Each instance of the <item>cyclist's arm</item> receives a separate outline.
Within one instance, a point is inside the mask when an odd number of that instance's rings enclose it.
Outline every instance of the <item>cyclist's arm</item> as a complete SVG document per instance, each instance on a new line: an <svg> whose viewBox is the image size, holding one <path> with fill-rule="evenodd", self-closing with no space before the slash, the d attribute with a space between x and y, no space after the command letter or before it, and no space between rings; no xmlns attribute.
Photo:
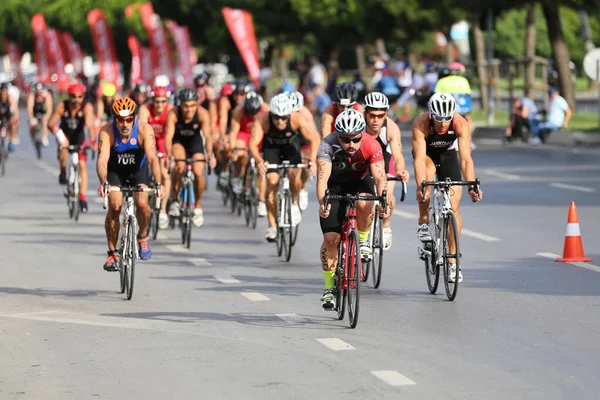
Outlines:
<svg viewBox="0 0 600 400"><path fill-rule="evenodd" d="M33 110L34 106L35 98L34 100L35 95L32 94L34 93L31 93L27 95L26 104L27 113L30 121L34 118Z"/></svg>
<svg viewBox="0 0 600 400"><path fill-rule="evenodd" d="M474 181L475 179L474 164L471 155L471 132L467 121L462 116L455 114L453 122L458 140L458 149L461 162L461 167L465 180L470 181Z"/></svg>
<svg viewBox="0 0 600 400"><path fill-rule="evenodd" d="M252 156L256 161L257 165L265 162L264 161L260 154L258 147L262 141L264 136L264 132L262 122L265 117L268 118L268 114L264 113L258 117L253 125L251 135L249 142L249 149Z"/></svg>
<svg viewBox="0 0 600 400"><path fill-rule="evenodd" d="M175 130L175 126L177 122L177 117L175 108L168 113L165 128L165 150L168 157L172 159L172 141L174 136Z"/></svg>
<svg viewBox="0 0 600 400"><path fill-rule="evenodd" d="M161 173L154 133L153 127L146 123L141 123L139 128L142 136L143 145L145 153L149 163L155 182L161 182Z"/></svg>
<svg viewBox="0 0 600 400"><path fill-rule="evenodd" d="M104 102L103 102L101 97L97 97L96 100L96 115L99 120L100 120L103 118L104 114Z"/></svg>
<svg viewBox="0 0 600 400"><path fill-rule="evenodd" d="M243 116L243 109L244 111L243 105L240 107L236 107L232 114L231 125L229 134L229 138L231 149L235 148L235 144L237 139L238 132L240 131L240 123Z"/></svg>
<svg viewBox="0 0 600 400"><path fill-rule="evenodd" d="M212 135L213 137L217 135L218 135L218 130L217 126L218 118L218 114L217 105L215 101L211 99L209 102L209 111L211 123Z"/></svg>
<svg viewBox="0 0 600 400"><path fill-rule="evenodd" d="M324 111L321 118L321 136L322 140L324 138L332 132L331 128L333 121L334 123L332 112L332 107L330 104Z"/></svg>
<svg viewBox="0 0 600 400"><path fill-rule="evenodd" d="M46 114L45 115L46 119L50 118L51 114L52 116L53 108L53 102L52 95L48 92L45 97L46 110Z"/></svg>
<svg viewBox="0 0 600 400"><path fill-rule="evenodd" d="M316 125L314 116L313 115L309 109L305 106L303 106L299 111L299 112L306 120L308 124L310 129L313 130L316 135L320 138L320 135L318 129Z"/></svg>
<svg viewBox="0 0 600 400"><path fill-rule="evenodd" d="M108 168L108 163L110 155L111 138L109 133L110 125L106 124L100 131L98 138L98 154L97 159L96 170L99 180L100 184L104 184L107 180Z"/></svg>
<svg viewBox="0 0 600 400"><path fill-rule="evenodd" d="M370 164L370 172L373 177L378 195L381 196L383 192L387 187L387 180L385 170L385 164L383 160Z"/></svg>
<svg viewBox="0 0 600 400"><path fill-rule="evenodd" d="M95 116L94 109L91 103L86 103L84 110L84 117L85 125L87 129L89 138L92 143L97 140L95 131L94 126L95 120Z"/></svg>
<svg viewBox="0 0 600 400"><path fill-rule="evenodd" d="M419 117L415 122L412 129L412 142L414 159L413 163L415 172L415 181L419 188L421 183L426 180L426 145L425 134L422 128L423 123L422 122L423 118Z"/></svg>
<svg viewBox="0 0 600 400"><path fill-rule="evenodd" d="M219 99L219 103L218 107L219 111L219 131L220 137L225 137L227 130L227 125L228 113L230 106L228 98L224 97Z"/></svg>
<svg viewBox="0 0 600 400"><path fill-rule="evenodd" d="M18 121L19 119L19 115L20 113L18 103L18 98L12 97L14 96L9 96L9 102L11 105L13 112L13 114L11 118L12 121Z"/></svg>
<svg viewBox="0 0 600 400"><path fill-rule="evenodd" d="M320 140L318 136L317 132L313 132L308 122L304 116L299 113L293 113L291 117L292 120L291 123L294 130L296 125L300 128L298 129L305 139L309 141L311 148L310 161L314 164L317 158L317 153L319 149Z"/></svg>
<svg viewBox="0 0 600 400"><path fill-rule="evenodd" d="M324 197L328 186L328 182L332 172L332 160L334 155L334 151L331 145L327 141L323 141L319 144L317 159L317 174L316 193L318 201L320 205L324 205Z"/></svg>
<svg viewBox="0 0 600 400"><path fill-rule="evenodd" d="M204 130L206 126L207 130L203 132L205 143L205 150L209 161L214 157L213 150L214 150L213 146L212 129L210 122L210 117L209 113L206 109L202 107L198 107L198 111L197 112L199 121L200 121Z"/></svg>
<svg viewBox="0 0 600 400"><path fill-rule="evenodd" d="M140 107L138 119L139 121L144 123L148 123L149 114L149 110L147 105L142 105Z"/></svg>
<svg viewBox="0 0 600 400"><path fill-rule="evenodd" d="M387 137L390 147L393 159L395 164L396 174L398 177L404 171L406 166L404 157L402 153L401 133L400 129L396 123L387 116Z"/></svg>
<svg viewBox="0 0 600 400"><path fill-rule="evenodd" d="M48 128L56 137L60 145L62 145L66 139L63 131L57 125L64 111L64 103L60 102L56 107L53 112L47 123Z"/></svg>

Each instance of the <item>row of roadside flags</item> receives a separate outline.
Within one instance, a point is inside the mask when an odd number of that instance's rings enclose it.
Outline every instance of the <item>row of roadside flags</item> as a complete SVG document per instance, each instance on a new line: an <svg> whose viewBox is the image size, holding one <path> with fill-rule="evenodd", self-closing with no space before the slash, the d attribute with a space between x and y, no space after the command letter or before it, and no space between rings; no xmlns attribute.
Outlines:
<svg viewBox="0 0 600 400"><path fill-rule="evenodd" d="M127 42L132 58L130 81L132 85L142 82L151 82L156 75L163 74L168 76L172 82L177 82L176 72L178 69L185 86L192 84L193 75L192 68L197 62L196 52L192 45L187 27L178 25L175 21L167 20L165 24L171 35L175 44L174 52L159 15L155 13L151 2L131 4L125 8L125 18L130 18L138 11L149 39L149 47L143 46L135 35L130 35ZM83 75L83 53L80 46L70 33L59 31L47 25L43 14L36 14L30 19L34 36L34 55L37 68L37 80L49 85L55 80L59 91L66 91L71 79L65 70L65 65L70 62L73 66L73 73L77 76ZM93 40L96 59L98 63L100 79L114 84L120 89L122 85L114 42L111 29L106 20L103 9L97 8L88 12L87 17ZM222 11L225 21L246 66L250 78L257 84L260 69L258 47L251 14L246 11L224 7ZM5 38L4 43L16 85L23 88L23 77L20 70L20 63L22 55L20 44Z"/></svg>

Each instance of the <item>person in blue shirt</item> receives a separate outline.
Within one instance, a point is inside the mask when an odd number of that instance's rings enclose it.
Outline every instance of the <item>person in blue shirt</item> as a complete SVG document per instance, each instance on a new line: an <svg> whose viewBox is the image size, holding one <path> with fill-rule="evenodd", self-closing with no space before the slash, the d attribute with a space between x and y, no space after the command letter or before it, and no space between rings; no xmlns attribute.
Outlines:
<svg viewBox="0 0 600 400"><path fill-rule="evenodd" d="M522 97L516 98L513 104L511 115L511 119L509 125L506 129L505 141L508 142L520 138L525 142L527 138L523 134L523 128L527 128L531 132L534 121L539 119L538 110L533 100L523 95Z"/></svg>
<svg viewBox="0 0 600 400"><path fill-rule="evenodd" d="M546 120L547 121L540 122L535 119L532 128L532 136L530 140L530 144L538 145L537 144L545 143L550 133L567 127L572 113L566 100L561 96L559 94L556 88L552 87L548 91L550 98Z"/></svg>

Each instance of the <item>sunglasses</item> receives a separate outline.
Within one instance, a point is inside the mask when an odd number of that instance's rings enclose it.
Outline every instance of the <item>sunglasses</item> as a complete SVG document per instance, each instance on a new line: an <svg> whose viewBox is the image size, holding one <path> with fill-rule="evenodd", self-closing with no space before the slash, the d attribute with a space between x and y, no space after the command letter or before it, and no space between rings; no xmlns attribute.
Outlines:
<svg viewBox="0 0 600 400"><path fill-rule="evenodd" d="M362 134L360 137L352 138L343 137L339 137L339 138L342 142L346 144L355 143L355 144L360 142L362 139Z"/></svg>
<svg viewBox="0 0 600 400"><path fill-rule="evenodd" d="M167 102L167 100L153 100L153 103L158 104L163 104Z"/></svg>
<svg viewBox="0 0 600 400"><path fill-rule="evenodd" d="M132 122L136 119L135 118L134 116L131 116L127 117L116 117L116 121L121 124L128 123L134 123Z"/></svg>
<svg viewBox="0 0 600 400"><path fill-rule="evenodd" d="M379 114L371 113L367 113L367 116L370 118L378 119L382 119L386 117L386 113Z"/></svg>
<svg viewBox="0 0 600 400"><path fill-rule="evenodd" d="M289 114L288 116L284 116L272 115L273 120L286 120L289 118Z"/></svg>
<svg viewBox="0 0 600 400"><path fill-rule="evenodd" d="M442 116L432 115L433 119L438 122L447 121L451 121L453 117L454 116L440 117Z"/></svg>

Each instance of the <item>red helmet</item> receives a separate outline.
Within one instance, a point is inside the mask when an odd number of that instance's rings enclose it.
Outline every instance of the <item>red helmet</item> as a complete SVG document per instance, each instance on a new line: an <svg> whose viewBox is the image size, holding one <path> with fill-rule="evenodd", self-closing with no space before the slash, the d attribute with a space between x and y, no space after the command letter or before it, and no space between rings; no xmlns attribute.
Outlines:
<svg viewBox="0 0 600 400"><path fill-rule="evenodd" d="M157 86L159 87L154 87L152 90L152 97L169 97L171 93L170 91L167 87L161 86Z"/></svg>
<svg viewBox="0 0 600 400"><path fill-rule="evenodd" d="M85 94L86 90L86 88L84 84L77 82L79 83L74 83L68 86L68 94L70 95Z"/></svg>
<svg viewBox="0 0 600 400"><path fill-rule="evenodd" d="M222 87L220 92L221 96L229 96L233 94L233 85L229 83L227 83Z"/></svg>

